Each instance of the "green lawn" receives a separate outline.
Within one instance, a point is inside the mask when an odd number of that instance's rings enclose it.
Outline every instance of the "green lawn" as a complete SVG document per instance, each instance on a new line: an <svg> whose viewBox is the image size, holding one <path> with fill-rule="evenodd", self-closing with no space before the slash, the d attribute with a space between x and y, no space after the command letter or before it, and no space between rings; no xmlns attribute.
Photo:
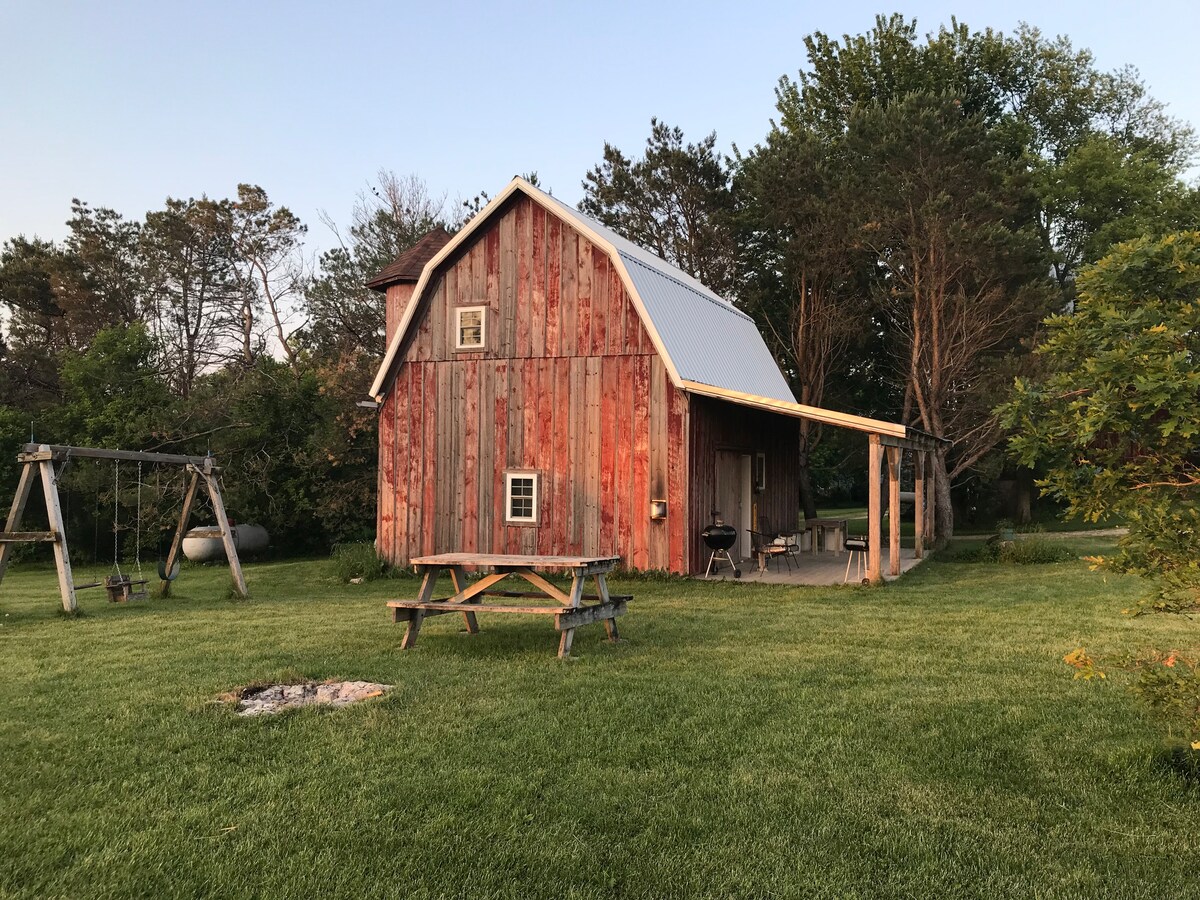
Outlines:
<svg viewBox="0 0 1200 900"><path fill-rule="evenodd" d="M450 615L427 622L416 651L397 652L401 629L388 623L381 600L415 590L410 580L345 587L333 582L323 561L250 565L251 601L228 601L220 569L185 569L175 598L116 608L87 591L78 620L59 616L52 571L15 567L0 589L0 895L27 897L864 897L1196 897L1200 786L1169 766L1160 737L1119 684L1074 682L1060 657L1080 643L1097 652L1195 643L1195 626L1178 619L1126 620L1118 612L1138 591L1137 583L1090 573L1082 562L1020 568L954 562L946 554L887 588L812 589L647 580L619 585L635 595L619 645L605 645L599 625L577 633L574 661L557 661L555 633L541 617L481 618L482 634L468 638ZM211 699L233 686L287 675L394 682L395 693L359 706L244 720Z"/></svg>

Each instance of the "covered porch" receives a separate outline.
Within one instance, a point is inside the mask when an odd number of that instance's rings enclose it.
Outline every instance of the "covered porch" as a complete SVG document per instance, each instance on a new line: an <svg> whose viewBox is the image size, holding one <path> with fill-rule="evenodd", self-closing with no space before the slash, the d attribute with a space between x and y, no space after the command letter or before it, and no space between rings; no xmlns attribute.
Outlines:
<svg viewBox="0 0 1200 900"><path fill-rule="evenodd" d="M857 561L851 559L849 551L822 550L816 553L804 553L802 559L793 562L790 568L786 564L773 562L761 573L756 565L748 560L741 568L740 582L782 585L813 586L832 586L847 583L852 585L860 583L864 578L858 574ZM889 565L882 573L882 580L886 582L899 577L923 562L925 555L917 558L914 547L902 547L900 555L900 573L892 576ZM726 566L717 572L717 577L732 578L732 574ZM849 566L849 576L847 581L848 562Z"/></svg>
<svg viewBox="0 0 1200 900"><path fill-rule="evenodd" d="M866 578L871 584L881 584L887 578L897 577L920 562L935 539L934 516L933 454L944 440L899 424L729 390L691 381L684 383L684 390L696 395L714 398L760 410L864 433L868 441L868 487ZM772 567L760 574L757 566L743 567L743 576L770 583L821 584L841 583L849 556L846 551L825 553L801 553L796 558L791 571L774 572ZM913 477L913 537L911 548L903 548L901 542L901 472L906 453L911 454ZM884 477L887 481L887 565L883 562ZM831 575L840 566L836 579Z"/></svg>

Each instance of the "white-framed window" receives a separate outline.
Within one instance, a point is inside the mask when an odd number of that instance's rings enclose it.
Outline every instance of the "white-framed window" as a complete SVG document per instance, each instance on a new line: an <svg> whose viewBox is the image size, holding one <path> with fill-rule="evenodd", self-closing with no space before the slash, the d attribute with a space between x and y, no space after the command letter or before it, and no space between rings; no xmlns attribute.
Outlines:
<svg viewBox="0 0 1200 900"><path fill-rule="evenodd" d="M455 350L479 350L484 348L486 336L486 313L487 307L483 306L456 307L454 316L455 334Z"/></svg>
<svg viewBox="0 0 1200 900"><path fill-rule="evenodd" d="M538 520L540 476L538 472L527 470L510 470L505 472L505 522L512 524L537 524Z"/></svg>
<svg viewBox="0 0 1200 900"><path fill-rule="evenodd" d="M759 453L755 454L754 473L754 489L758 492L763 492L766 488L766 462L765 453Z"/></svg>

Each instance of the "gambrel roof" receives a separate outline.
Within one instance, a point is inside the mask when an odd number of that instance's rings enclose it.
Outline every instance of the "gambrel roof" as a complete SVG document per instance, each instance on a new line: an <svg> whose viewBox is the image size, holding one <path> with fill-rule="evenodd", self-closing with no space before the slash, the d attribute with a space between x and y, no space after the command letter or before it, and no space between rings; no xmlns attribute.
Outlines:
<svg viewBox="0 0 1200 900"><path fill-rule="evenodd" d="M468 240L519 191L577 230L607 255L618 273L675 386L686 391L689 383L795 405L794 397L752 319L681 270L519 178L515 179L427 262L369 393L381 401L399 360L398 355L425 289L429 286L439 265Z"/></svg>

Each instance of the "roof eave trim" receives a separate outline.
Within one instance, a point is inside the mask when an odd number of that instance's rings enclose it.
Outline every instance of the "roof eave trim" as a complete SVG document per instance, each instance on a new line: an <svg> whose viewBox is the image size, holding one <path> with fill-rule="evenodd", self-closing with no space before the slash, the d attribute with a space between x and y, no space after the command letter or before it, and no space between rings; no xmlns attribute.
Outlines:
<svg viewBox="0 0 1200 900"><path fill-rule="evenodd" d="M537 190L517 176L499 193L426 264L370 390L370 395L379 403L385 398L385 387L409 326L433 272L516 192L520 191L560 220L565 221L606 253L617 271L657 352L662 360L673 385L677 388L683 388L683 382L627 270L624 258L613 244L582 222L574 219L568 220Z"/></svg>
<svg viewBox="0 0 1200 900"><path fill-rule="evenodd" d="M398 325L369 393L378 402L382 402L385 396L384 388L411 321L420 303L424 291L434 271L489 218L493 212L524 184L520 178L514 178L510 183L461 229L426 263L402 318Z"/></svg>
<svg viewBox="0 0 1200 900"><path fill-rule="evenodd" d="M742 405L853 430L903 439L911 437L910 430L902 425L822 408L734 391L693 381L684 381L681 388L688 393L730 401Z"/></svg>

